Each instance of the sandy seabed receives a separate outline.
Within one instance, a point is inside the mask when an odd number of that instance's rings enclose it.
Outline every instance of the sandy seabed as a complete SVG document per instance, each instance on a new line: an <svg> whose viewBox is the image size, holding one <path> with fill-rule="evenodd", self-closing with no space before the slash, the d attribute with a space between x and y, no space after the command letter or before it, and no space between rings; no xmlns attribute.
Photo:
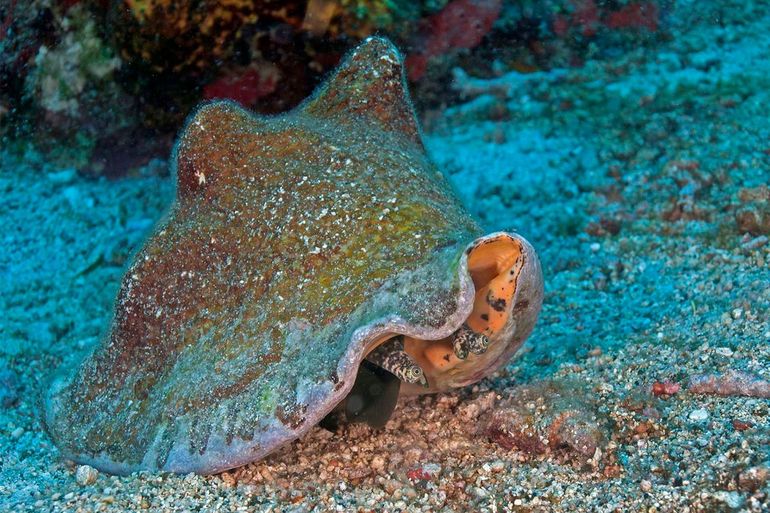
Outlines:
<svg viewBox="0 0 770 513"><path fill-rule="evenodd" d="M487 229L517 229L538 249L546 280L545 304L538 326L520 354L503 371L471 388L442 396L402 399L393 418L382 431L355 424L332 433L319 428L262 461L214 477L139 474L114 478L62 459L39 425L39 392L57 365L74 366L97 342L106 325L124 264L172 200L173 184L148 168L145 176L113 182L85 180L74 170L53 168L33 152L20 159L0 154L0 179L3 250L0 254L0 511L442 511L603 512L770 511L770 140L770 6L762 2L680 2L668 18L670 37L619 56L597 56L580 68L539 73L536 78L512 74L488 81L458 77L467 100L432 123L425 140L433 158L451 178L463 200Z"/></svg>

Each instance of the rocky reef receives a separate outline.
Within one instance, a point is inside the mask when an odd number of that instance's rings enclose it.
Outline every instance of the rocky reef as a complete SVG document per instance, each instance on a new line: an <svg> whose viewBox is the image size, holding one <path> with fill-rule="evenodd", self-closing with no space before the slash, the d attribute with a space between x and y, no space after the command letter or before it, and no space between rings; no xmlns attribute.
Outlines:
<svg viewBox="0 0 770 513"><path fill-rule="evenodd" d="M32 144L61 165L70 165L92 175L122 176L168 151L173 136L195 104L204 99L227 98L263 113L283 112L299 104L337 63L346 50L368 35L378 33L390 36L407 55L407 68L418 108L427 111L463 100L461 96L446 87L456 69L478 76L491 77L513 70L530 72L568 65L577 65L598 52L613 51L646 41L664 27L665 6L654 2L617 2L607 5L588 0L515 1L511 0L427 0L419 2L368 0L306 0L279 2L272 0L207 0L202 2L157 0L125 0L113 3L94 0L36 0L22 7L16 0L0 0L0 131L11 148Z"/></svg>

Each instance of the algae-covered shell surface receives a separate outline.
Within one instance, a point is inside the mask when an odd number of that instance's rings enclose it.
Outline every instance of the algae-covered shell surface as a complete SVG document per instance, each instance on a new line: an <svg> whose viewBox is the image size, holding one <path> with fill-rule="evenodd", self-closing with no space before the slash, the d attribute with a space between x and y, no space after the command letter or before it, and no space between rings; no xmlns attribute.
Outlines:
<svg viewBox="0 0 770 513"><path fill-rule="evenodd" d="M405 360L421 366L423 384L403 383L401 393L437 392L479 381L506 362L532 330L542 302L542 275L533 248L519 235L499 232L485 236L457 200L443 175L427 159L404 83L401 56L388 40L371 37L354 50L314 96L289 114L265 119L226 101L204 104L190 117L173 153L178 187L175 204L134 258L122 281L110 329L101 344L76 371L56 377L46 395L44 423L64 456L115 474L143 470L213 473L254 461L307 432L345 399L353 386L363 359L398 335ZM461 347L464 340L484 341L467 352Z"/></svg>

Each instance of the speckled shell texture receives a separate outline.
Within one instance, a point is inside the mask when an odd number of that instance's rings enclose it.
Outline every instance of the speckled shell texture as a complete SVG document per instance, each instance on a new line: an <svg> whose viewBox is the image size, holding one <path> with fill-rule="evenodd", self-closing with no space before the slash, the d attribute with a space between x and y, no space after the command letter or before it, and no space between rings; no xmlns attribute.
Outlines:
<svg viewBox="0 0 770 513"><path fill-rule="evenodd" d="M45 399L45 426L65 456L114 474L143 470L213 473L254 461L308 431L346 395L355 380L358 365L375 339L393 331L435 340L453 333L472 309L473 289L466 267L466 251L481 235L479 227L459 204L443 175L427 160L404 84L401 56L388 40L373 37L354 50L320 90L295 111L279 117L259 117L230 102L205 103L190 118L174 150L179 185L176 203L131 263L122 282L111 327L103 342L76 372L55 379Z"/></svg>

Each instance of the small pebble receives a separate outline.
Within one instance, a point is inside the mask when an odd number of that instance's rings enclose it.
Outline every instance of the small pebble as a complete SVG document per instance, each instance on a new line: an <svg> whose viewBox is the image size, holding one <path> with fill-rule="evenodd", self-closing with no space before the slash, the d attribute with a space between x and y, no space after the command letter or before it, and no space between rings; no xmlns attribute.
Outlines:
<svg viewBox="0 0 770 513"><path fill-rule="evenodd" d="M434 463L426 463L409 470L406 474L408 479L415 481L436 479L441 473L442 468L441 465Z"/></svg>
<svg viewBox="0 0 770 513"><path fill-rule="evenodd" d="M640 484L640 487L643 492L648 493L652 490L652 483L648 480L642 480Z"/></svg>
<svg viewBox="0 0 770 513"><path fill-rule="evenodd" d="M697 409L692 411L689 415L689 420L696 422L701 422L707 420L709 416L708 410L702 409Z"/></svg>
<svg viewBox="0 0 770 513"><path fill-rule="evenodd" d="M378 455L374 457L373 457L370 464L372 469L378 472L382 472L384 469L386 464L385 460L382 456Z"/></svg>
<svg viewBox="0 0 770 513"><path fill-rule="evenodd" d="M661 396L663 395L668 396L676 394L681 388L679 384L674 382L668 381L661 382L657 382L653 383L651 390L653 395L657 396Z"/></svg>
<svg viewBox="0 0 770 513"><path fill-rule="evenodd" d="M751 250L758 249L762 247L767 244L769 240L767 236L762 235L755 238L749 240L741 244L741 247L744 249Z"/></svg>
<svg viewBox="0 0 770 513"><path fill-rule="evenodd" d="M21 427L17 427L17 428L13 430L11 434L11 438L16 439L20 438L24 433L24 429Z"/></svg>
<svg viewBox="0 0 770 513"><path fill-rule="evenodd" d="M505 462L504 462L500 460L498 460L491 462L489 466L492 472L497 473L501 472L505 470Z"/></svg>
<svg viewBox="0 0 770 513"><path fill-rule="evenodd" d="M79 485L84 486L92 484L96 482L98 474L98 471L94 468L88 465L82 465L77 468L76 473L76 480Z"/></svg>

